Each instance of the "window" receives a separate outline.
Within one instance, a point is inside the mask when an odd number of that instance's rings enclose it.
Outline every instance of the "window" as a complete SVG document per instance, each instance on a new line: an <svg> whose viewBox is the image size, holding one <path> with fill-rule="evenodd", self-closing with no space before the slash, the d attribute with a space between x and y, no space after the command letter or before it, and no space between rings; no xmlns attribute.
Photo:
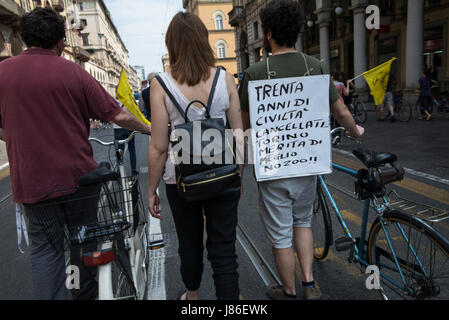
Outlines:
<svg viewBox="0 0 449 320"><path fill-rule="evenodd" d="M83 3L84 2L78 2L80 12L81 11L83 11L84 10Z"/></svg>
<svg viewBox="0 0 449 320"><path fill-rule="evenodd" d="M224 20L222 15L217 15L215 19L215 26L216 30L223 30L224 28L224 23L223 19Z"/></svg>
<svg viewBox="0 0 449 320"><path fill-rule="evenodd" d="M253 23L253 32L254 40L258 40L259 38L259 34L258 23L257 21Z"/></svg>
<svg viewBox="0 0 449 320"><path fill-rule="evenodd" d="M219 59L223 59L226 58L226 47L224 43L220 43L219 45L218 43L217 50L217 54Z"/></svg>
<svg viewBox="0 0 449 320"><path fill-rule="evenodd" d="M89 46L89 34L82 34L83 47L84 46Z"/></svg>
<svg viewBox="0 0 449 320"><path fill-rule="evenodd" d="M81 19L80 21L83 27L84 25L84 27L87 26L87 20L85 19Z"/></svg>

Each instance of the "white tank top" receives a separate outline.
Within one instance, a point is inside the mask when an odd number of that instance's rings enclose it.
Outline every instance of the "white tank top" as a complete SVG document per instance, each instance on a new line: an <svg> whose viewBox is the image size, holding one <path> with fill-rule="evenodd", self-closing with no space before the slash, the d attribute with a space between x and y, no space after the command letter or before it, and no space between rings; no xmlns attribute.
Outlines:
<svg viewBox="0 0 449 320"><path fill-rule="evenodd" d="M226 124L227 119L226 114L230 104L226 81L226 72L222 70L218 81L216 87L210 113L211 118L222 118ZM191 101L186 98L180 90L171 76L167 73L161 73L160 76L169 90L183 110L184 113ZM186 123L184 119L167 94L165 103L169 118L170 123L172 128L180 124ZM173 160L171 144L169 146L169 150L163 178L166 184L176 184L175 166ZM187 115L190 121L203 120L206 113L204 108L200 110L195 103L195 106L190 107Z"/></svg>

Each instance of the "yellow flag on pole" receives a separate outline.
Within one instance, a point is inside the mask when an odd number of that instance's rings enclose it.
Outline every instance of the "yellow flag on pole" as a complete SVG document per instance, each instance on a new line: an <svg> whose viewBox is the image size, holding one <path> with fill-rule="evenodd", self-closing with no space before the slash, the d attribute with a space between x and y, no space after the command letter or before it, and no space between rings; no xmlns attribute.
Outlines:
<svg viewBox="0 0 449 320"><path fill-rule="evenodd" d="M371 95L373 96L376 105L381 105L383 102L385 97L390 75L391 65L397 58L394 58L378 66L375 68L363 73L363 75L369 86L371 90Z"/></svg>
<svg viewBox="0 0 449 320"><path fill-rule="evenodd" d="M131 88L129 82L127 75L123 68L122 71L119 83L117 87L116 93L116 97L126 108L130 112L140 121L148 125L151 124L144 116L141 112L136 102Z"/></svg>

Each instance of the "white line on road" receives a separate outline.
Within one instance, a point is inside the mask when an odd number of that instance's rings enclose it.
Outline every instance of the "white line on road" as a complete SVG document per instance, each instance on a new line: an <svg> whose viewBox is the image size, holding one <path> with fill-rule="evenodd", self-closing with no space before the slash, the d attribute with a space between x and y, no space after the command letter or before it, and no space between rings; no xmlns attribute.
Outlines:
<svg viewBox="0 0 449 320"><path fill-rule="evenodd" d="M5 163L4 165L0 166L0 171L2 171L9 168L10 167L9 163Z"/></svg>
<svg viewBox="0 0 449 320"><path fill-rule="evenodd" d="M444 184L449 186L449 180L440 177L410 169L408 168L404 168L405 172L412 175L437 182ZM344 155L349 156L356 159L356 157L350 152L344 150L338 149L333 149L334 152Z"/></svg>
<svg viewBox="0 0 449 320"><path fill-rule="evenodd" d="M164 248L154 251L150 251L150 257L149 262L150 266L148 276L148 300L167 300L166 294L165 277L165 249ZM162 238L161 224L160 220L153 218L150 214L150 241L160 240L155 238L160 236Z"/></svg>

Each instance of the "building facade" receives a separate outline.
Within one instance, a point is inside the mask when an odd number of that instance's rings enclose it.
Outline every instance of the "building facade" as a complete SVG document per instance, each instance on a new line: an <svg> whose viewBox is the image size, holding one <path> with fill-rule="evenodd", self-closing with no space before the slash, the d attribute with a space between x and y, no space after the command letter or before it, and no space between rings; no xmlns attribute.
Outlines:
<svg viewBox="0 0 449 320"><path fill-rule="evenodd" d="M66 59L79 64L97 80L111 95L115 96L116 87L119 80L122 68L126 69L132 90L139 91L141 86L141 82L135 69L129 66L128 57L128 52L117 30L113 24L103 0L80 1L66 0L53 0L49 1L39 0L0 0L0 62L3 57L15 56L23 52L26 48L19 35L19 17L39 6L50 6L67 20L67 45L62 55Z"/></svg>
<svg viewBox="0 0 449 320"><path fill-rule="evenodd" d="M112 20L110 13L103 0L85 0L77 2L78 10L83 30L81 31L82 43L82 47L91 54L91 60L85 66L86 70L92 74L105 88L111 95L115 96L116 88L119 82L122 69L126 71L133 91L139 91L141 86L141 82L138 77L136 70L129 65L129 53L117 29Z"/></svg>
<svg viewBox="0 0 449 320"><path fill-rule="evenodd" d="M230 25L227 13L232 10L233 6L232 0L217 0L213 1L201 0L183 0L183 6L186 11L191 12L199 16L209 31L209 41L211 46L214 51L216 59L216 66L221 66L225 67L227 71L236 76L238 71L237 66L236 53L235 32L234 28Z"/></svg>
<svg viewBox="0 0 449 320"><path fill-rule="evenodd" d="M414 95L421 72L426 68L430 68L435 79L441 83L443 90L448 90L449 83L449 0L324 0L299 0L304 16L304 28L298 39L297 49L324 61L330 70L339 70L344 72L348 78L352 78L394 57L400 58L392 65L392 72L400 87L410 96ZM259 16L260 10L273 0L233 0L233 9L229 12L230 24L236 28L238 69L241 73L250 65L262 59L264 55ZM370 5L376 5L380 10L380 29L368 30L365 25L367 19L366 8ZM365 82L361 77L356 83L357 89L362 92L367 91Z"/></svg>

